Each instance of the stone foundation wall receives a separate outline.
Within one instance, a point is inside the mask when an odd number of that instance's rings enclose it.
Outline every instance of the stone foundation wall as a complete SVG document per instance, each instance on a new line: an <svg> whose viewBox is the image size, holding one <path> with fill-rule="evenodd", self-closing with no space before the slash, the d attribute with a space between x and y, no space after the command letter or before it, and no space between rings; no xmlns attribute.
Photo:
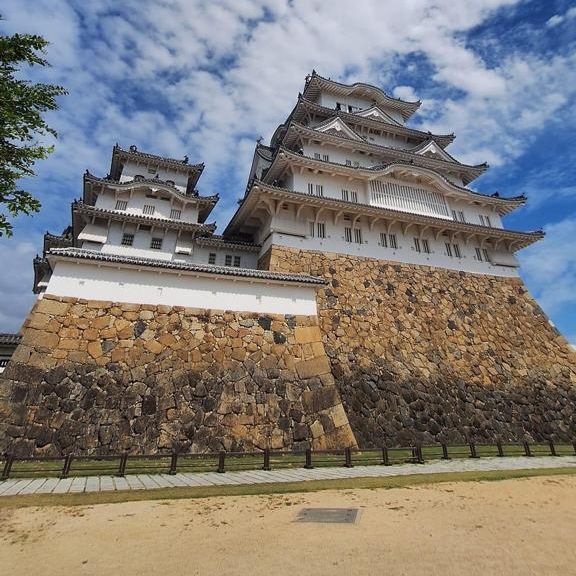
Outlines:
<svg viewBox="0 0 576 576"><path fill-rule="evenodd" d="M318 292L319 320L326 351L352 428L360 446L440 440L460 441L468 438L492 440L496 437L512 439L527 435L539 440L550 436L567 441L576 437L576 356L565 340L549 323L541 309L528 293L521 280L456 272L422 266L404 265L366 258L297 250L274 246L261 259L261 265L277 271L302 272L326 278L329 284Z"/></svg>
<svg viewBox="0 0 576 576"><path fill-rule="evenodd" d="M160 306L117 304L46 296L36 303L23 327L23 340L0 379L0 450L20 455L93 454L115 453L127 449L134 453L147 453L178 448L201 451L339 447L356 445L332 375L316 317L264 316L247 313L229 313Z"/></svg>

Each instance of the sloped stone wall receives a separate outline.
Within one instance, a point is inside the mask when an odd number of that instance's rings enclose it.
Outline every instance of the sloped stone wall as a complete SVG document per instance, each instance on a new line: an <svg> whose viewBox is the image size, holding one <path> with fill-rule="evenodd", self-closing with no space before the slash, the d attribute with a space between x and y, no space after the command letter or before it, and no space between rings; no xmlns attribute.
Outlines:
<svg viewBox="0 0 576 576"><path fill-rule="evenodd" d="M315 317L268 316L157 306L121 304L46 296L36 303L23 327L23 340L0 379L0 449L17 455L92 454L116 453L127 448L134 453L153 453L160 450L185 449L197 451L239 450L354 446L355 441L337 391Z"/></svg>
<svg viewBox="0 0 576 576"><path fill-rule="evenodd" d="M528 293L521 280L471 274L337 254L303 251L274 246L261 260L261 265L277 271L301 272L324 277L329 285L318 292L319 320L326 351L352 428L360 445L403 444L412 441L513 439L527 435L537 439L552 437L571 441L576 435L576 356L565 340L550 324L541 309Z"/></svg>

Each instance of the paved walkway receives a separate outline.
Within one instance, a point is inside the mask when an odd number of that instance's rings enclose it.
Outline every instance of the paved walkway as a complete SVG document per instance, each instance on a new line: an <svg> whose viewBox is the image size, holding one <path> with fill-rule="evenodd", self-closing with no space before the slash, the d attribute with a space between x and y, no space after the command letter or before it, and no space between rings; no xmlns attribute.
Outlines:
<svg viewBox="0 0 576 576"><path fill-rule="evenodd" d="M501 458L463 459L445 461L439 460L422 465L410 464L387 466L358 466L351 468L341 468L289 469L266 471L261 470L228 472L221 474L215 472L201 473L156 474L152 475L146 474L128 475L124 477L104 476L77 477L64 479L55 478L9 479L0 483L0 496L39 494L54 494L156 489L165 488L234 485L246 485L264 483L277 483L369 477L385 477L418 474L429 474L449 472L511 470L563 467L576 467L576 457L503 457Z"/></svg>

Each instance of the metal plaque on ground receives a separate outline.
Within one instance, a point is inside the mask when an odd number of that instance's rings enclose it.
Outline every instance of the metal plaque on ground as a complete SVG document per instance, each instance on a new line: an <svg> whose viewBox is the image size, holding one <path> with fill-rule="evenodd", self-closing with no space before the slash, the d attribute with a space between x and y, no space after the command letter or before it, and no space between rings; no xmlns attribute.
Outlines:
<svg viewBox="0 0 576 576"><path fill-rule="evenodd" d="M303 508L298 514L295 521L298 522L335 523L340 523L353 524L359 519L359 509L355 508Z"/></svg>

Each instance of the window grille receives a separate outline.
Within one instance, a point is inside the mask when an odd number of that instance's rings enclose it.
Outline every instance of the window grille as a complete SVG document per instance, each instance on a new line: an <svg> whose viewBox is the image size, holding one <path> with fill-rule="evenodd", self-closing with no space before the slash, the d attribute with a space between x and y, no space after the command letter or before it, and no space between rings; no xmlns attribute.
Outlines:
<svg viewBox="0 0 576 576"><path fill-rule="evenodd" d="M466 221L464 213L462 211L458 211L458 218L460 222L465 223Z"/></svg>
<svg viewBox="0 0 576 576"><path fill-rule="evenodd" d="M225 255L225 265L227 266L231 266L232 264L232 255Z"/></svg>
<svg viewBox="0 0 576 576"><path fill-rule="evenodd" d="M449 213L444 196L436 192L405 185L394 182L375 180L370 183L371 191L371 203L376 206L404 211L444 217L449 217Z"/></svg>
<svg viewBox="0 0 576 576"><path fill-rule="evenodd" d="M362 230L358 228L355 228L354 231L354 239L355 243L363 244L362 243Z"/></svg>
<svg viewBox="0 0 576 576"><path fill-rule="evenodd" d="M210 253L209 252L208 263L213 265L216 264L216 253Z"/></svg>
<svg viewBox="0 0 576 576"><path fill-rule="evenodd" d="M341 192L342 196L342 200L347 201L349 201L349 191L345 189L342 189Z"/></svg>
<svg viewBox="0 0 576 576"><path fill-rule="evenodd" d="M358 196L357 191L350 191L351 199L352 202L358 202Z"/></svg>
<svg viewBox="0 0 576 576"><path fill-rule="evenodd" d="M150 247L151 249L160 250L162 247L163 239L161 238L153 237L151 240Z"/></svg>
<svg viewBox="0 0 576 576"><path fill-rule="evenodd" d="M483 226L487 225L485 223L484 217L483 215L479 215L480 224Z"/></svg>
<svg viewBox="0 0 576 576"><path fill-rule="evenodd" d="M451 210L452 218L455 222L456 221L458 220L456 211L455 210Z"/></svg>
<svg viewBox="0 0 576 576"><path fill-rule="evenodd" d="M132 246L133 244L134 238L134 234L128 233L123 233L121 244L124 246Z"/></svg>
<svg viewBox="0 0 576 576"><path fill-rule="evenodd" d="M321 154L316 152L314 154L314 158L318 160L322 159L321 158Z"/></svg>
<svg viewBox="0 0 576 576"><path fill-rule="evenodd" d="M315 224L313 221L309 221L309 236L313 238L315 235Z"/></svg>
<svg viewBox="0 0 576 576"><path fill-rule="evenodd" d="M323 185L319 184L316 184L316 195L320 197L322 197L324 196L323 191Z"/></svg>
<svg viewBox="0 0 576 576"><path fill-rule="evenodd" d="M486 225L489 227L493 227L492 226L489 216L485 216Z"/></svg>
<svg viewBox="0 0 576 576"><path fill-rule="evenodd" d="M389 237L389 244L390 248L395 249L399 248L398 247L396 234L390 234Z"/></svg>
<svg viewBox="0 0 576 576"><path fill-rule="evenodd" d="M317 225L317 237L320 238L325 238L325 223L323 222L318 222Z"/></svg>
<svg viewBox="0 0 576 576"><path fill-rule="evenodd" d="M119 211L125 211L127 208L127 201L123 200L117 200L116 203L115 209Z"/></svg>
<svg viewBox="0 0 576 576"><path fill-rule="evenodd" d="M314 184L310 183L308 183L308 194L313 195L314 193Z"/></svg>
<svg viewBox="0 0 576 576"><path fill-rule="evenodd" d="M352 228L348 227L346 227L344 228L345 234L345 241L348 242L352 242Z"/></svg>
<svg viewBox="0 0 576 576"><path fill-rule="evenodd" d="M481 251L481 249L477 247L476 249L475 247L476 257L478 261L482 261L483 259Z"/></svg>
<svg viewBox="0 0 576 576"><path fill-rule="evenodd" d="M345 165L348 166L352 166L352 160L348 159L345 160Z"/></svg>
<svg viewBox="0 0 576 576"><path fill-rule="evenodd" d="M485 249L482 249L483 255L484 255L484 259L486 262L490 262L489 254L487 249L483 248Z"/></svg>
<svg viewBox="0 0 576 576"><path fill-rule="evenodd" d="M457 258L461 258L461 253L460 248L458 244L453 244L453 250L454 254Z"/></svg>
<svg viewBox="0 0 576 576"><path fill-rule="evenodd" d="M143 208L143 213L146 215L153 215L155 212L155 206L151 205L144 205Z"/></svg>
<svg viewBox="0 0 576 576"><path fill-rule="evenodd" d="M388 247L387 236L385 233L381 232L380 235L380 245L385 248L387 248Z"/></svg>
<svg viewBox="0 0 576 576"><path fill-rule="evenodd" d="M422 246L423 250L425 253L429 254L431 253L429 245L429 241L426 239L422 239Z"/></svg>
<svg viewBox="0 0 576 576"><path fill-rule="evenodd" d="M447 256L452 257L452 251L451 244L449 243L445 243L446 251Z"/></svg>
<svg viewBox="0 0 576 576"><path fill-rule="evenodd" d="M177 209L171 209L170 218L173 219L180 220L181 218L181 210Z"/></svg>
<svg viewBox="0 0 576 576"><path fill-rule="evenodd" d="M236 267L240 267L241 261L241 257L239 256L234 256L233 266Z"/></svg>
<svg viewBox="0 0 576 576"><path fill-rule="evenodd" d="M421 252L421 250L420 239L416 237L413 238L414 242L414 248L416 252Z"/></svg>

